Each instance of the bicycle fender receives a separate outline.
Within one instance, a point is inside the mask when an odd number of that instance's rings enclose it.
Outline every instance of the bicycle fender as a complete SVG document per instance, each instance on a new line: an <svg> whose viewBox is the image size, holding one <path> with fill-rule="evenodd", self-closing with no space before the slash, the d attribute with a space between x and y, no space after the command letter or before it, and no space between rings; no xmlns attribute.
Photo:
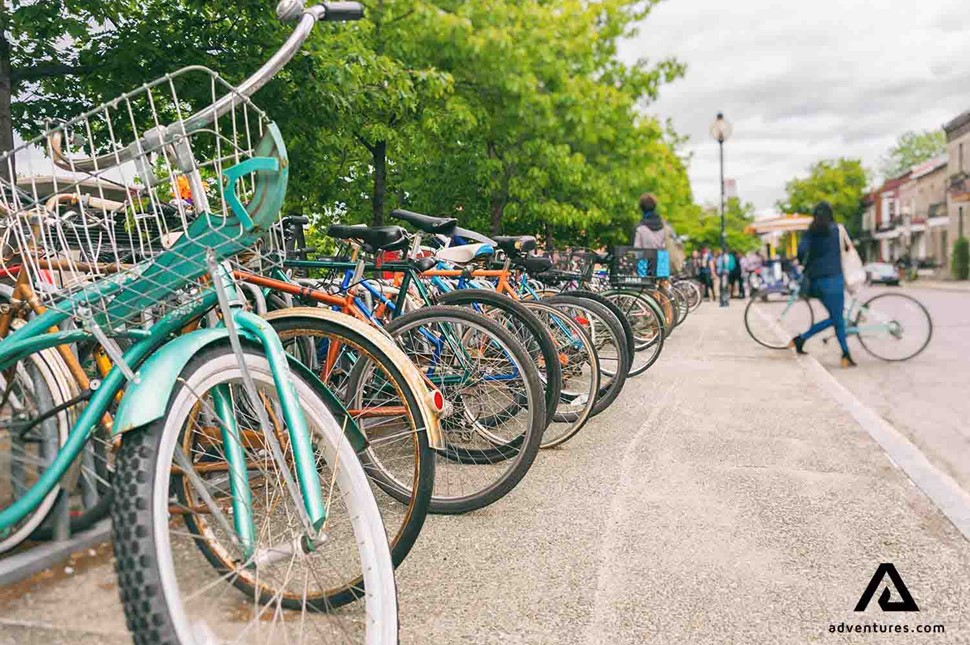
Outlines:
<svg viewBox="0 0 970 645"><path fill-rule="evenodd" d="M171 394L182 371L192 358L211 344L228 338L228 331L224 328L214 328L196 330L178 337L159 348L137 370L138 381L127 383L114 420L112 433L118 435L146 425L165 416Z"/></svg>
<svg viewBox="0 0 970 645"><path fill-rule="evenodd" d="M114 419L112 434L117 435L142 427L165 416L171 394L181 373L192 358L211 344L229 340L228 329L221 327L197 330L180 336L162 347L146 360L138 370L139 382L128 384ZM359 452L367 447L366 437L354 420L347 414L342 404L314 373L293 358L287 363L290 369L299 373L324 399L330 412L334 414L355 450ZM241 330L239 335L246 340L256 342Z"/></svg>

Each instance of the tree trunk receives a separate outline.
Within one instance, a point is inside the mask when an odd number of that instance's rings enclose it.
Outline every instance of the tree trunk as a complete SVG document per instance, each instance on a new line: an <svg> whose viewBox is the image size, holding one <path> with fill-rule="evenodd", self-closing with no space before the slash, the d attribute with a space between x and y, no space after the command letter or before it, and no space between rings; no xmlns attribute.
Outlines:
<svg viewBox="0 0 970 645"><path fill-rule="evenodd" d="M10 151L14 148L14 139L11 110L12 86L10 58L10 45L5 36L5 28L0 33L0 154ZM10 171L8 167L0 168L0 177L7 178L7 173ZM2 21L6 24L6 18Z"/></svg>
<svg viewBox="0 0 970 645"><path fill-rule="evenodd" d="M501 224L505 203L505 199L500 195L493 195L491 199L490 208L491 232L492 235L499 235L501 231Z"/></svg>
<svg viewBox="0 0 970 645"><path fill-rule="evenodd" d="M372 222L374 226L380 226L384 224L384 217L386 193L387 188L386 183L386 141L379 141L371 147L374 170L374 180L372 200L373 210L373 215Z"/></svg>
<svg viewBox="0 0 970 645"><path fill-rule="evenodd" d="M494 191L491 196L489 209L490 217L491 235L500 235L504 208L508 200L508 191L509 177L507 169L503 170L502 187ZM489 159L503 159L498 152L494 143L490 142L487 145L487 151Z"/></svg>

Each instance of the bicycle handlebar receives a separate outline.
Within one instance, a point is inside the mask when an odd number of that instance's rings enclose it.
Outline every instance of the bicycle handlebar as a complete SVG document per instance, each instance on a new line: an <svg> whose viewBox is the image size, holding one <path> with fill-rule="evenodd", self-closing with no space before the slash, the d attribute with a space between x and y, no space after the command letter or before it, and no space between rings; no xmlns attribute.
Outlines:
<svg viewBox="0 0 970 645"><path fill-rule="evenodd" d="M363 17L363 6L358 2L325 2L305 9L305 0L280 0L277 6L277 17L284 22L298 20L296 27L277 52L258 70L229 93L212 104L187 118L167 126L161 126L151 129L143 136L120 151L90 158L69 158L65 156L61 147L63 135L61 131L54 132L48 138L54 163L63 169L75 172L94 172L120 165L135 158L146 148L152 149L172 142L178 137L183 137L203 129L234 107L241 98L248 98L265 85L290 61L306 40L318 21L346 21L357 20Z"/></svg>

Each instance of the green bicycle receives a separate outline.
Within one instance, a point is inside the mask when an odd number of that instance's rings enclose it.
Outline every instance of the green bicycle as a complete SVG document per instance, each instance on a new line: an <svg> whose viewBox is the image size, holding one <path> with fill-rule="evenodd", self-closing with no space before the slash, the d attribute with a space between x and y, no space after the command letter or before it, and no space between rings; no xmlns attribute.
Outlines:
<svg viewBox="0 0 970 645"><path fill-rule="evenodd" d="M254 252L278 218L286 187L289 163L279 130L248 98L287 63L320 20L357 19L363 11L358 3L331 3L305 9L298 1L280 3L279 17L299 21L288 41L254 76L235 88L208 69L192 66L145 85L60 126L0 158L7 174L0 179L0 267L7 273L54 280L60 289L40 292L42 311L4 307L0 324L11 331L0 343L0 381L4 394L2 435L16 435L18 446L47 441L52 460L21 460L17 488L0 487L0 539L16 534L33 521L81 454L94 429L108 417L117 448L114 461L112 522L117 575L128 626L136 643L302 640L309 631L318 639L389 644L397 640L397 602L392 562L379 509L359 455L367 440L335 397L308 369L289 357L273 327L245 308L232 276L236 267L263 266L269 258ZM61 359L51 351L61 349L81 360L103 350L113 366L103 378L92 378L86 395L52 406L51 393L33 386L32 378ZM123 227L81 193L108 183L142 187L128 205ZM332 597L362 578L363 618L339 613L308 619L307 612L330 612ZM26 191L17 184L18 175L37 176L36 148L48 151L54 193L32 178ZM80 209L68 218L59 205L65 193ZM71 418L67 435L55 428ZM22 422L39 411L48 418Z"/></svg>

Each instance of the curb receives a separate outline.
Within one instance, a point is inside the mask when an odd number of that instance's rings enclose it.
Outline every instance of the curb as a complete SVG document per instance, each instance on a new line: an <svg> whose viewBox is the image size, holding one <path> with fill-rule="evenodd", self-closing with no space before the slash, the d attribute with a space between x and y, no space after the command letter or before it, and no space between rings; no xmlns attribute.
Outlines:
<svg viewBox="0 0 970 645"><path fill-rule="evenodd" d="M930 462L922 451L889 423L855 396L812 356L798 356L798 362L817 384L844 408L884 451L892 461L943 513L963 535L966 539L970 541L970 495L951 477Z"/></svg>
<svg viewBox="0 0 970 645"><path fill-rule="evenodd" d="M963 293L970 294L970 283L957 283L951 284L946 282L934 281L917 281L913 282L903 282L902 286L907 289L922 289Z"/></svg>
<svg viewBox="0 0 970 645"><path fill-rule="evenodd" d="M966 539L970 541L970 494L951 477L930 462L921 450L872 409L866 405L836 379L813 355L796 355L797 362L819 387L841 405L884 451L892 462L936 505ZM784 331L768 318L763 317L774 329L779 338L786 338Z"/></svg>

